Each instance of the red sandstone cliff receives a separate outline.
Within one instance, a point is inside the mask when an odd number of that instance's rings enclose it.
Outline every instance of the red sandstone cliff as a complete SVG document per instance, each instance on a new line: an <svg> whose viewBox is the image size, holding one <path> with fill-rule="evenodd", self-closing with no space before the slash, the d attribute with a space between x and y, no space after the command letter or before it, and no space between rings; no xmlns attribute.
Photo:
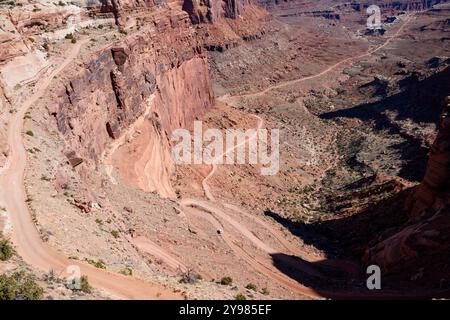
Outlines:
<svg viewBox="0 0 450 320"><path fill-rule="evenodd" d="M183 5L183 10L188 13L193 24L210 22L211 23L222 17L236 19L241 13L244 7L252 2L249 0L215 0L211 1L207 0L184 0Z"/></svg>
<svg viewBox="0 0 450 320"><path fill-rule="evenodd" d="M169 138L172 130L179 127L189 127L192 120L212 105L214 101L209 78L206 57L191 28L187 14L181 11L165 11L155 17L154 23L126 37L121 41L93 56L83 71L62 87L59 94L59 106L51 111L56 120L58 128L67 142L67 152L76 151L76 156L98 165L108 145L123 135L143 115L145 120L140 122L133 135L129 137L126 146L117 145L117 153L111 157L120 157L120 175L124 181L148 191L157 191L164 196L173 196L169 181L173 166L169 154Z"/></svg>
<svg viewBox="0 0 450 320"><path fill-rule="evenodd" d="M406 209L409 214L409 220L394 233L386 239L380 239L367 250L364 258L366 262L381 265L386 272L407 272L421 270L428 273L428 277L438 281L447 278L449 273L450 231L450 97L446 97L439 131L430 153L425 176L422 182L413 192L406 202Z"/></svg>

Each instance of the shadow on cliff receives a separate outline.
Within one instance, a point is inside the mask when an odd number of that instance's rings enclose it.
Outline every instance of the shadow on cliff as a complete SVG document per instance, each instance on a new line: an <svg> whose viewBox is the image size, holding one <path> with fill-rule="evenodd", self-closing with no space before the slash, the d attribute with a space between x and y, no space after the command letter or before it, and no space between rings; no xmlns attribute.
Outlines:
<svg viewBox="0 0 450 320"><path fill-rule="evenodd" d="M390 231L395 232L395 228L404 224L409 218L404 206L405 201L413 189L412 187L399 192L391 196L372 204L367 208L356 211L350 215L341 216L338 214L326 221L316 222L308 224L300 221L293 221L283 217L278 213L268 210L263 213L290 231L290 233L300 238L305 244L313 246L325 252L328 257L341 259L342 258L360 260L363 254L365 249L373 238L380 235L387 236ZM335 201L331 199L328 201Z"/></svg>
<svg viewBox="0 0 450 320"><path fill-rule="evenodd" d="M450 292L416 283L409 278L410 270L392 274L383 274L383 290L369 291L366 286L367 275L366 270L367 266L362 259L366 248L381 238L387 238L394 234L408 222L408 215L404 208L404 201L413 189L407 189L389 198L376 203L372 207L351 216L335 218L327 221L309 224L291 221L272 211L265 211L265 215L272 218L302 240L306 245L310 245L324 251L326 255L326 259L320 261L310 262L298 257L282 253L275 253L271 255L273 264L278 270L290 278L307 287L311 288L324 297L334 299L345 299L349 298L366 299L380 299L391 298L395 299L416 298L450 297Z"/></svg>
<svg viewBox="0 0 450 320"><path fill-rule="evenodd" d="M403 91L373 103L363 104L354 107L321 114L321 119L332 119L340 117L347 118L356 118L366 122L372 122L376 130L385 130L390 134L397 134L403 138L405 141L391 147L396 150L405 164L401 169L399 176L412 181L419 181L423 176L425 169L428 149L424 148L421 140L402 130L396 121L410 120L416 123L431 123L438 124L441 110L441 102L449 93L448 83L450 83L450 66L445 69L420 81L417 75L413 74L398 82ZM395 122L386 115L387 111L396 112Z"/></svg>
<svg viewBox="0 0 450 320"><path fill-rule="evenodd" d="M324 297L335 299L345 299L349 298L368 299L391 298L395 299L414 298L450 298L450 291L442 287L441 283L446 276L445 257L441 255L438 259L428 260L427 256L418 261L402 260L398 268L390 269L389 273L382 270L383 290L367 291L366 282L367 278L366 269L367 265L363 260L366 249L396 234L412 223L407 204L412 194L416 189L412 187L398 192L384 199L377 201L365 208L356 210L350 215L336 214L328 220L309 224L290 220L273 211L268 210L263 213L284 227L292 234L300 238L302 242L321 250L325 253L326 259L319 261L310 262L300 258L282 253L271 254L273 265L281 272L290 278L304 285L313 289ZM420 273L424 265L429 265L431 261L442 263L427 267L427 277L422 280L413 280L410 276Z"/></svg>
<svg viewBox="0 0 450 320"><path fill-rule="evenodd" d="M308 287L312 288L326 298L343 298L345 292L354 292L354 297L371 299L381 297L382 293L367 291L366 286L365 266L362 259L365 249L373 239L382 234L388 235L406 222L408 218L403 209L404 200L411 190L408 189L378 203L359 213L344 217L338 217L326 221L309 224L292 221L275 212L268 210L263 213L283 226L300 239L306 244L321 250L326 254L327 259L315 262L309 262L297 257L280 253L272 254L272 260L275 267L290 278ZM308 268L319 272L324 276L320 277L307 274L292 266L296 265L291 261L297 261L296 264L304 269ZM401 298L402 294L391 287L392 295ZM363 292L363 295L359 295L355 292Z"/></svg>

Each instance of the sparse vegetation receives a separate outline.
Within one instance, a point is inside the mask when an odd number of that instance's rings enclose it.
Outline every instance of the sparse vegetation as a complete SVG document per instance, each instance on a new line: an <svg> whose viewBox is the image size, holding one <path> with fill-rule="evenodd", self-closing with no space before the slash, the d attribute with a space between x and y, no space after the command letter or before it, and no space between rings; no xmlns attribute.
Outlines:
<svg viewBox="0 0 450 320"><path fill-rule="evenodd" d="M256 285L252 283L248 283L245 288L250 290L257 291L257 287Z"/></svg>
<svg viewBox="0 0 450 320"><path fill-rule="evenodd" d="M239 293L235 296L235 300L239 300L244 301L242 300L247 300L246 296L244 294L240 293Z"/></svg>
<svg viewBox="0 0 450 320"><path fill-rule="evenodd" d="M44 50L48 52L50 49L49 44L46 42L45 42L42 47L44 48Z"/></svg>
<svg viewBox="0 0 450 320"><path fill-rule="evenodd" d="M50 177L49 179L46 175L42 175L41 178L42 181L50 181Z"/></svg>
<svg viewBox="0 0 450 320"><path fill-rule="evenodd" d="M113 230L112 229L111 234L115 239L119 238L120 235L118 230Z"/></svg>
<svg viewBox="0 0 450 320"><path fill-rule="evenodd" d="M227 276L225 277L223 277L220 282L221 285L231 285L233 281L231 277Z"/></svg>
<svg viewBox="0 0 450 320"><path fill-rule="evenodd" d="M9 240L5 239L3 239L1 232L0 235L0 260L2 261L6 261L10 259L14 254L14 252L15 252L13 247Z"/></svg>
<svg viewBox="0 0 450 320"><path fill-rule="evenodd" d="M197 273L191 269L189 269L184 273L183 273L182 277L179 282L182 283L190 284L194 284L198 282L198 281L202 279L201 275Z"/></svg>
<svg viewBox="0 0 450 320"><path fill-rule="evenodd" d="M88 277L84 275L85 276L81 276L80 281L80 291L84 292L85 293L91 293L92 289L92 288L88 281Z"/></svg>
<svg viewBox="0 0 450 320"><path fill-rule="evenodd" d="M123 268L123 269L119 271L119 273L127 276L132 276L133 274L133 272L131 268L130 267L127 267Z"/></svg>
<svg viewBox="0 0 450 320"><path fill-rule="evenodd" d="M9 276L5 274L0 275L0 300L41 300L43 297L43 290L35 281L31 275L27 274L23 271L19 272L16 272Z"/></svg>
<svg viewBox="0 0 450 320"><path fill-rule="evenodd" d="M86 257L85 261L94 266L97 268L102 269L106 269L106 266L104 261L100 259L101 260L96 261L91 259L87 259Z"/></svg>
<svg viewBox="0 0 450 320"><path fill-rule="evenodd" d="M269 291L265 286L263 289L262 287L261 293L264 295L269 295L270 292Z"/></svg>
<svg viewBox="0 0 450 320"><path fill-rule="evenodd" d="M32 130L28 130L27 129L26 134L32 137L34 136L34 134Z"/></svg>

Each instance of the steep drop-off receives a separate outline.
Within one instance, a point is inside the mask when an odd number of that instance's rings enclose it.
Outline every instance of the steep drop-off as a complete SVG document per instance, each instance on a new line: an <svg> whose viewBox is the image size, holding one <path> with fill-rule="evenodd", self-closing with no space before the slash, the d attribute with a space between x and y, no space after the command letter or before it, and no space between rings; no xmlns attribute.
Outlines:
<svg viewBox="0 0 450 320"><path fill-rule="evenodd" d="M147 111L147 116L136 132L146 135L148 139L131 139L126 147L133 151L129 158L123 158L120 173L124 181L148 191L159 191L162 196L173 196L169 182L172 166L168 152L170 132L175 128L189 126L190 121L210 107L214 101L208 74L206 58L190 27L190 23L186 13L178 11L160 15L154 20L155 25L141 30L126 37L121 41L97 53L85 67L83 71L78 73L70 82L62 86L59 92L57 109L50 111L56 119L59 131L63 134L67 143L67 153L70 158L79 158L87 160L98 166L107 145L121 136L123 130L131 125L143 114Z"/></svg>

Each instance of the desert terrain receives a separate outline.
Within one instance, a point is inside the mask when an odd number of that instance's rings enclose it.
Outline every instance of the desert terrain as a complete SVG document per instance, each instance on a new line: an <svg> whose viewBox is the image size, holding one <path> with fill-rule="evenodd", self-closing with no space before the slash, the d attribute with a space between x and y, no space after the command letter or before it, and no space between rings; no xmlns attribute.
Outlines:
<svg viewBox="0 0 450 320"><path fill-rule="evenodd" d="M450 294L449 226L450 178L449 128L450 90L450 2L437 0L361 1L240 1L112 1L0 0L0 253L0 275L9 276L21 272L34 282L32 299L295 299L448 298ZM201 121L204 129L279 130L279 171L273 175L261 175L262 164L177 164L172 158L172 133L181 128L193 133L196 121ZM368 290L366 285L368 265L380 266L383 290ZM367 29L367 9L374 1L381 10L382 29ZM214 156L223 157L258 138L252 135ZM75 289L66 283L74 276L83 276L84 286Z"/></svg>

